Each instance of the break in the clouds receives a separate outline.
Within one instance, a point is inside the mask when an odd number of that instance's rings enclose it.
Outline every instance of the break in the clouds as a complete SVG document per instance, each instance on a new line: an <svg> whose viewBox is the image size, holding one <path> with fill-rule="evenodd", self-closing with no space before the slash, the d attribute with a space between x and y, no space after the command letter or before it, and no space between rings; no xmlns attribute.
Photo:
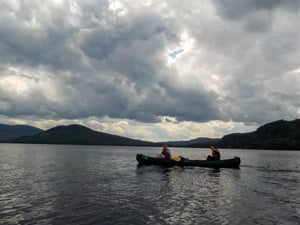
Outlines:
<svg viewBox="0 0 300 225"><path fill-rule="evenodd" d="M176 0L168 1L106 1L102 0L78 1L49 0L45 1L0 1L0 122L21 123L25 122L45 128L64 123L80 123L96 129L132 137L150 140L187 139L202 136L219 137L227 133L249 131L262 124L279 119L296 119L300 113L300 60L300 3L296 0L281 1L263 0L245 0L189 1L185 3Z"/></svg>

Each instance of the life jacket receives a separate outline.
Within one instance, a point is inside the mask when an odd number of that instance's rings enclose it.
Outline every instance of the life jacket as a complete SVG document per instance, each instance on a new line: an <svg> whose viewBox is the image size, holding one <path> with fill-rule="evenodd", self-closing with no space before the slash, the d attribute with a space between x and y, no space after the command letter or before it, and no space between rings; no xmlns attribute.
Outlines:
<svg viewBox="0 0 300 225"><path fill-rule="evenodd" d="M166 159L171 159L171 157L170 150L168 149L163 151L162 151L161 155Z"/></svg>
<svg viewBox="0 0 300 225"><path fill-rule="evenodd" d="M220 159L220 154L219 150L215 149L212 151L212 156L213 158L217 158Z"/></svg>

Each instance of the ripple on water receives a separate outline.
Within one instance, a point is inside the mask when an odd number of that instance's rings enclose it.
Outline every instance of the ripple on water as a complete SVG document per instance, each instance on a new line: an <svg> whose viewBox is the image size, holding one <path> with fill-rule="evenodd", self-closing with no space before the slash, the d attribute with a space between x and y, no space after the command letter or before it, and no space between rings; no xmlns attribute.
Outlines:
<svg viewBox="0 0 300 225"><path fill-rule="evenodd" d="M135 154L136 148L120 149L116 147L116 154L110 149L88 146L84 147L66 146L44 146L42 150L38 145L24 147L18 144L18 150L0 151L0 177L1 181L0 192L0 212L1 224L99 224L103 225L116 224L251 224L277 224L298 224L300 214L299 187L300 176L296 166L298 162L297 158L288 165L281 164L277 167L276 160L271 162L264 160L257 163L255 152L247 152L243 151L244 157L248 160L240 170L224 169L217 171L207 168L175 168L165 169L153 166L143 167L136 167ZM186 153L193 150L185 149Z"/></svg>

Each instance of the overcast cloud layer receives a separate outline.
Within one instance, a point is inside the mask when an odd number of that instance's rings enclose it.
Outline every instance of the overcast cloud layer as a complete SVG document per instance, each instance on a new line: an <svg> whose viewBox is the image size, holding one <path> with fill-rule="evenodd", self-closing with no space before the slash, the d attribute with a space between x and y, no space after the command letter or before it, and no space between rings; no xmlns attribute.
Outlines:
<svg viewBox="0 0 300 225"><path fill-rule="evenodd" d="M265 123L280 119L293 120L300 116L300 2L296 0L240 0L189 1L185 2L177 0L163 1L135 1L129 0L117 1L91 0L85 1L41 0L9 1L0 0L0 123L26 123L43 128L47 128L60 124L79 123L101 131L147 140L168 140L189 139L202 136L220 137L228 133L250 131Z"/></svg>

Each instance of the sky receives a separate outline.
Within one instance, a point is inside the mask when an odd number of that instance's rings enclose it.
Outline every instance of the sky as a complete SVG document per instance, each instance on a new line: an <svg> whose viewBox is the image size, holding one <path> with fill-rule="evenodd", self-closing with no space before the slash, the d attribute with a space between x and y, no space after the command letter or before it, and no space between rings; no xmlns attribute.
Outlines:
<svg viewBox="0 0 300 225"><path fill-rule="evenodd" d="M140 0L68 0L0 0L0 123L9 124L26 124L46 129L59 125L80 124L95 130L142 140L154 141L188 140L200 137L220 138L227 134L253 131L263 124L282 119L291 121L300 117L300 0L208 0L204 1L192 0L187 1L177 0L162 1Z"/></svg>

